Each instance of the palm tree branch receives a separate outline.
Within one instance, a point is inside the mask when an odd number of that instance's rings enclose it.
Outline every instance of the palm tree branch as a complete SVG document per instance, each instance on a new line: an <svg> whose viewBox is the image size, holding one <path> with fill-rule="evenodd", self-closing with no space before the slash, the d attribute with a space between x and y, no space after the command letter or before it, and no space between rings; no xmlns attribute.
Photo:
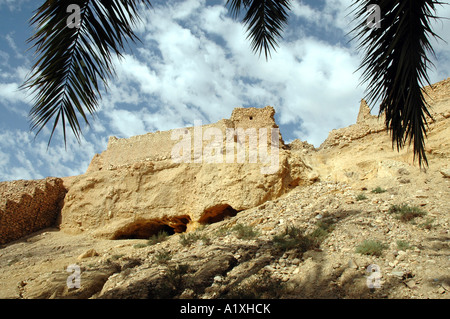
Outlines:
<svg viewBox="0 0 450 319"><path fill-rule="evenodd" d="M107 81L114 73L113 62L113 56L120 56L129 40L134 42L138 39L131 28L139 21L138 9L140 4L151 6L150 0L74 0L70 3L80 6L80 28L68 28L67 19L69 15L66 11L68 1L60 0L47 0L35 13L29 22L37 27L35 34L29 38L29 43L33 42L37 57L33 66L33 70L21 87L34 93L34 104L29 114L31 130L37 130L36 136L53 119L53 123L49 145L60 120L62 124L64 139L66 143L66 122L79 142L81 134L81 126L78 116L89 126L88 115L94 116L98 105L98 99L101 95L99 81L107 89Z"/></svg>
<svg viewBox="0 0 450 319"><path fill-rule="evenodd" d="M426 116L431 117L428 109L428 105L423 95L422 88L426 83L430 84L427 71L432 63L427 54L435 55L430 42L430 37L438 37L432 30L430 24L431 19L437 18L432 13L440 2L431 0L406 1L378 0L356 0L353 4L356 19L359 23L351 32L355 34L354 38L360 41L358 48L366 52L359 68L364 70L362 74L362 83L368 82L366 98L370 103L377 100L381 101L380 112L385 114L387 128L391 132L392 142L399 149L403 148L407 142L413 145L414 159L418 159L419 165L428 165L425 149L425 144L427 121ZM366 21L367 17L366 7L370 4L375 4L379 6L382 13L381 28L369 28Z"/></svg>
<svg viewBox="0 0 450 319"><path fill-rule="evenodd" d="M252 50L260 55L263 50L267 60L270 55L272 49L276 51L276 47L278 46L278 40L282 38L282 31L287 24L288 18L287 10L288 12L290 9L290 0L228 0L226 4L234 17L238 17L243 8L246 10L243 22L247 27L248 34L247 38L251 39L251 44Z"/></svg>

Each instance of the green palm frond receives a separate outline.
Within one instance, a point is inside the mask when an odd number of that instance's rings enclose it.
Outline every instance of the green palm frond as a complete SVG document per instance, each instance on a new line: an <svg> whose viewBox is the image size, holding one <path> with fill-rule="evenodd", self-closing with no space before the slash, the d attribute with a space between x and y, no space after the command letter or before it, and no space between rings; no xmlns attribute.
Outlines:
<svg viewBox="0 0 450 319"><path fill-rule="evenodd" d="M368 82L368 93L366 98L370 103L374 101L381 101L380 114L384 112L386 119L386 126L391 133L393 148L395 144L398 150L404 147L406 143L413 144L414 159L418 159L419 165L428 165L425 149L425 144L427 121L426 116L430 116L422 90L423 85L430 84L427 72L431 63L429 56L435 54L429 41L430 37L438 37L432 30L430 24L431 20L437 18L433 15L439 2L430 0L416 0L412 1L396 0L355 0L351 6L355 6L354 12L358 25L351 31L360 42L359 48L366 52L359 69L364 69L362 77L362 83ZM368 28L367 23L367 7L372 4L378 5L381 10L381 28Z"/></svg>
<svg viewBox="0 0 450 319"><path fill-rule="evenodd" d="M69 125L77 139L80 140L81 126L78 115L89 125L87 114L94 115L100 95L99 81L107 87L107 80L114 72L112 61L114 55L120 57L122 51L130 39L133 43L138 39L131 28L139 21L138 10L140 4L151 6L149 0L47 0L35 13L30 22L36 26L36 32L28 41L33 42L37 57L32 71L20 88L34 92L34 105L29 114L32 130L37 130L37 134L53 119L53 126L49 141L49 145L57 125L61 122L63 130L64 140L66 142L66 123ZM69 4L79 5L80 11L80 23L79 28L68 27L68 18L71 13L66 11Z"/></svg>
<svg viewBox="0 0 450 319"><path fill-rule="evenodd" d="M287 11L290 11L290 0L228 0L226 4L234 17L238 17L243 7L247 11L242 21L247 26L248 36L251 40L251 46L253 51L261 54L264 49L266 60L270 55L271 49L275 50L278 45L277 40L282 38L282 31L287 24L288 16Z"/></svg>

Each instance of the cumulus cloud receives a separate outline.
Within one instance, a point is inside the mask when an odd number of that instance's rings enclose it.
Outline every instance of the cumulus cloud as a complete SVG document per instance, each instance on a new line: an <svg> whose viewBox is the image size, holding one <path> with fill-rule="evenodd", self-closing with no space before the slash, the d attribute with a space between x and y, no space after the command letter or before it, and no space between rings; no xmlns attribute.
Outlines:
<svg viewBox="0 0 450 319"><path fill-rule="evenodd" d="M61 144L62 138L61 133L57 132L55 138L58 142L48 147L48 143L49 131L45 129L41 136L36 139L34 133L18 130L3 130L0 134L0 181L18 179L38 179L50 176L55 176L59 177L77 175L85 172L94 154L103 148L107 141L101 137L96 144L95 137L88 132L87 134L90 141L83 139L80 144L73 137L69 135L67 141L67 145Z"/></svg>
<svg viewBox="0 0 450 319"><path fill-rule="evenodd" d="M24 96L24 95L19 93L18 90L19 85L17 83L11 82L13 83L0 83L0 97L3 101L14 102L22 101Z"/></svg>
<svg viewBox="0 0 450 319"><path fill-rule="evenodd" d="M155 3L153 9L144 14L144 22L138 29L144 45L133 55L126 55L124 59L117 62L117 78L113 82L116 87L137 89L136 103L144 106L137 111L141 115L135 118L126 112L108 111L111 124L123 136L150 129L160 129L175 128L164 121L166 112L181 120L170 121L174 126L192 123L197 119L207 122L214 122L230 115L233 107L273 105L277 111L281 124L291 124L296 130L290 129L281 133L289 135L290 139L300 137L318 145L325 139L329 131L338 126L350 124L356 116L359 100L362 96L362 90L358 86L358 75L353 73L358 64L358 58L351 48L324 41L312 36L306 36L300 32L296 35L289 34L269 61L252 53L243 25L229 17L223 4L209 5L205 0L189 0L191 1ZM327 1L325 13L311 7L294 7L291 22L294 26L300 22L295 20L307 16L304 12L320 12L316 24L322 20L326 22L322 25L323 31L338 20L341 14L338 5L332 1ZM119 99L108 104L120 110ZM117 122L124 118L123 124ZM132 122L137 125L130 127Z"/></svg>

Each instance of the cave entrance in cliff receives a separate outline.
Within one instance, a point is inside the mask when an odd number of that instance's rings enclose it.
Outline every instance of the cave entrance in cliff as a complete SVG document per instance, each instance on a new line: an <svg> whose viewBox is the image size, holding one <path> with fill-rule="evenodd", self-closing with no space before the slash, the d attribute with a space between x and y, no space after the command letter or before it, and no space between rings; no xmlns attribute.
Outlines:
<svg viewBox="0 0 450 319"><path fill-rule="evenodd" d="M201 224L210 224L222 221L226 218L236 216L239 211L227 204L221 204L210 207L203 212L202 216L199 220L200 225Z"/></svg>
<svg viewBox="0 0 450 319"><path fill-rule="evenodd" d="M172 235L176 233L182 233L186 231L187 225L191 220L189 216L186 215L178 217L157 219L140 219L132 222L123 227L116 231L112 238L113 240L130 239L148 239L153 236L159 234L157 233L163 232L168 235Z"/></svg>

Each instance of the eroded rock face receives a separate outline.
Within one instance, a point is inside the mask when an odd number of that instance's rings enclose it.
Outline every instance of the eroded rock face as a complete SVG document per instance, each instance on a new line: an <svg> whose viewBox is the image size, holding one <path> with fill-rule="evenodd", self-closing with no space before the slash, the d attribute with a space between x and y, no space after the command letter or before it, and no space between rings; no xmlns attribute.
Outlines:
<svg viewBox="0 0 450 319"><path fill-rule="evenodd" d="M349 143L355 140L361 139L371 134L386 131L385 117L383 113L380 117L373 115L371 115L370 108L364 99L361 101L356 123L347 127L332 130L326 140L321 144L320 149L341 148L349 145Z"/></svg>
<svg viewBox="0 0 450 319"><path fill-rule="evenodd" d="M67 191L64 186L61 178L47 178L42 180L21 180L5 182L0 182L0 244L4 244L30 234L46 227L54 226L61 209L64 197Z"/></svg>
<svg viewBox="0 0 450 319"><path fill-rule="evenodd" d="M297 185L309 183L308 175L311 171L298 154L293 154L285 147L274 118L274 109L270 107L260 108L234 109L231 119L222 120L215 124L197 126L164 132L159 132L123 139L110 138L107 150L95 156L86 174L76 177L67 195L62 213L61 229L70 232L91 231L95 234L109 238L146 238L162 230L169 233L189 231L199 224L212 223L272 199L279 197Z"/></svg>
<svg viewBox="0 0 450 319"><path fill-rule="evenodd" d="M384 113L379 116L370 114L370 109L366 102L362 99L356 123L347 127L332 130L327 138L312 156L311 164L318 173L321 180L329 180L337 182L346 182L356 187L363 185L375 188L383 179L387 183L393 179L407 185L413 178L405 173L414 174L420 171L417 161L414 157L412 144L398 151L386 127ZM450 128L449 124L450 78L423 89L425 93L424 97L431 116L426 118L428 124L425 145L426 155L431 164L424 170L443 170L447 169L447 163L441 165L440 161L447 158L450 154Z"/></svg>

